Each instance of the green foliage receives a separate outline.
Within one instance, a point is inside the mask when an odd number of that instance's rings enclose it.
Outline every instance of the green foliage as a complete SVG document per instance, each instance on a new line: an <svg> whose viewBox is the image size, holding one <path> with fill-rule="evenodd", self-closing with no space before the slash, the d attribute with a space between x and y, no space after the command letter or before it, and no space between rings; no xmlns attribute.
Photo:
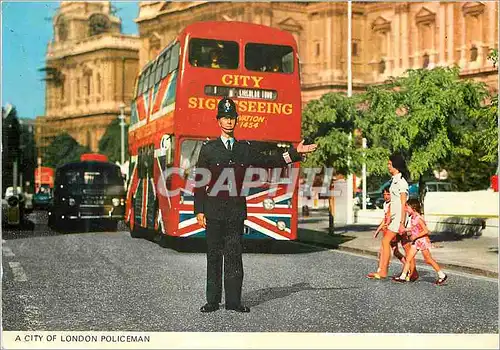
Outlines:
<svg viewBox="0 0 500 350"><path fill-rule="evenodd" d="M55 168L64 164L71 162L79 161L82 154L91 152L87 146L83 146L79 144L76 140L67 133L64 133L57 136L49 146L46 150L45 154L45 158L43 160L43 165L46 166Z"/></svg>
<svg viewBox="0 0 500 350"><path fill-rule="evenodd" d="M304 163L305 166L317 167L326 166L335 168L338 173L346 174L359 168L362 158L362 152L357 148L355 142L348 137L353 131L356 126L356 122L359 113L355 108L355 99L346 97L345 95L337 93L324 94L319 100L312 100L306 107L303 113L303 137L309 141L313 141L318 144L318 150L307 157L307 159ZM347 163L350 158L350 164Z"/></svg>
<svg viewBox="0 0 500 350"><path fill-rule="evenodd" d="M36 148L33 130L33 127L22 123L20 130L20 143L21 155L19 159L20 169L23 175L23 184L29 181L30 185L29 189L32 193L34 190L34 171L37 165L37 161Z"/></svg>
<svg viewBox="0 0 500 350"><path fill-rule="evenodd" d="M498 62L498 49L493 49L490 53L488 57L487 58L493 62L493 67L495 67Z"/></svg>
<svg viewBox="0 0 500 350"><path fill-rule="evenodd" d="M473 156L473 149L470 144L471 136L477 127L473 117L475 111L481 108L481 103L487 95L484 85L473 81L459 79L459 68L437 68L430 70L421 69L407 71L407 75L394 79L386 84L369 88L365 96L365 101L370 106L359 123L369 141L369 153L376 153L376 157L369 154L368 159L375 162L368 162L369 171L378 173L384 168L387 158L380 157L385 153L400 152L406 157L411 178L418 178L441 163L449 161L453 156Z"/></svg>
<svg viewBox="0 0 500 350"><path fill-rule="evenodd" d="M120 162L121 160L121 134L120 119L114 119L107 128L105 133L99 142L99 152L107 156L110 161L114 163L117 161ZM128 126L125 126L124 134L125 138L125 161L128 157Z"/></svg>
<svg viewBox="0 0 500 350"><path fill-rule="evenodd" d="M387 161L390 154L400 152L405 156L412 180L422 179L436 169L447 169L451 180L462 190L486 188L498 160L497 97L490 97L484 84L469 80L460 79L458 67L446 68L439 67L431 70L424 69L410 70L403 76L392 79L381 85L369 87L366 93L347 98L344 94L334 93L326 94L318 100L309 102L303 113L303 136L310 141L315 141L319 146L317 151L308 156L304 166L333 167L340 173L360 172L360 164L363 159L363 151L355 141L349 141L349 135L357 129L362 131L362 136L367 138L368 148L365 156L370 183L370 177L387 176Z"/></svg>
<svg viewBox="0 0 500 350"><path fill-rule="evenodd" d="M2 158L2 188L4 189L13 185L13 163L18 160L20 153L20 126L15 107L12 107L9 112L2 107L2 147L3 151Z"/></svg>

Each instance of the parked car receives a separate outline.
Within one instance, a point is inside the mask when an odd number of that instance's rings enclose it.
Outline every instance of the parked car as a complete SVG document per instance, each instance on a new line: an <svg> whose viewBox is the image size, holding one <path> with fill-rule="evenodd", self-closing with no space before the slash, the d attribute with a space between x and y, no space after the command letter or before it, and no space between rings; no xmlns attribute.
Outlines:
<svg viewBox="0 0 500 350"><path fill-rule="evenodd" d="M20 186L18 186L16 191L16 195L14 195L14 187L11 186L6 189L4 197L2 201L2 224L12 225L13 226L21 224L24 218L25 210L25 203L26 201L25 196Z"/></svg>
<svg viewBox="0 0 500 350"><path fill-rule="evenodd" d="M422 195L422 199L427 192L449 192L454 190L454 186L450 182L442 181L425 181L425 186ZM419 198L419 183L414 183L409 186L409 198Z"/></svg>
<svg viewBox="0 0 500 350"><path fill-rule="evenodd" d="M36 209L40 209L44 210L48 208L50 205L52 198L52 191L49 189L46 190L42 188L40 191L35 194L34 193L33 200L34 208Z"/></svg>
<svg viewBox="0 0 500 350"><path fill-rule="evenodd" d="M368 196L373 204L375 209L376 208L383 208L383 205L384 201L382 192L385 187L390 185L392 179L383 183L376 191L368 192Z"/></svg>
<svg viewBox="0 0 500 350"><path fill-rule="evenodd" d="M357 207L362 208L362 192L357 192L354 198L354 205L359 206ZM366 201L366 208L369 209L374 209L376 208L375 204L369 196L369 194L367 194Z"/></svg>

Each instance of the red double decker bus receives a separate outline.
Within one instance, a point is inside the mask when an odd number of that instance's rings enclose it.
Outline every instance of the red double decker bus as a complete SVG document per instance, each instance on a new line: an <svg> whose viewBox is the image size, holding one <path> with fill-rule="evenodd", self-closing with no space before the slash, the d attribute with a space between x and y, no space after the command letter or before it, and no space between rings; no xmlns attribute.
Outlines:
<svg viewBox="0 0 500 350"><path fill-rule="evenodd" d="M127 197L126 220L133 236L140 236L148 231L170 236L183 237L204 236L204 229L197 224L194 212L194 195L185 185L195 166L203 141L221 136L215 114L218 102L225 96L232 98L238 106L239 119L234 137L250 142L263 153L284 152L286 147L300 143L301 127L301 100L298 53L295 40L291 34L271 27L239 22L198 22L185 28L174 41L162 50L157 57L143 68L137 79L129 130L130 173ZM272 178L270 168L268 178L257 187L252 188L247 196L248 218L245 222L245 237L293 240L297 235L297 186L291 178L292 173L297 174L298 164L281 169L280 176ZM168 169L181 168L183 173L169 174Z"/></svg>

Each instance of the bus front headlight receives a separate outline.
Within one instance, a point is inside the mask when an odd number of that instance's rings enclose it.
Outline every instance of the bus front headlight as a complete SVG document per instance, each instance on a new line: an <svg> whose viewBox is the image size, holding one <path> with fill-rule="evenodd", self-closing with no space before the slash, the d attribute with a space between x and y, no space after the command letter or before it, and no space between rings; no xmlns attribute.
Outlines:
<svg viewBox="0 0 500 350"><path fill-rule="evenodd" d="M270 210L274 209L275 205L274 199L268 198L263 201L263 206L266 210Z"/></svg>
<svg viewBox="0 0 500 350"><path fill-rule="evenodd" d="M113 206L115 206L115 207L120 205L120 199L116 198L113 198L112 201Z"/></svg>

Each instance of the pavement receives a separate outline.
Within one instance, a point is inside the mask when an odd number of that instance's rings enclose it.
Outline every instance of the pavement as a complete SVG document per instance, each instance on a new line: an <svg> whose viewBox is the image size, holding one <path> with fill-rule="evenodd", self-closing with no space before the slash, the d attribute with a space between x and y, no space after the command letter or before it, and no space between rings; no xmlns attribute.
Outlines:
<svg viewBox="0 0 500 350"><path fill-rule="evenodd" d="M431 251L433 257L444 270L454 270L489 277L498 278L498 237L472 236L465 236L449 233L447 234L431 234L430 236L433 247ZM329 226L328 213L324 211L311 211L309 217L299 217L299 226L298 241L330 248L366 255L377 256L379 250L382 233L375 240L372 236L377 226L364 224L342 225L334 225L333 235L329 233ZM417 254L417 265L426 265L421 254Z"/></svg>

